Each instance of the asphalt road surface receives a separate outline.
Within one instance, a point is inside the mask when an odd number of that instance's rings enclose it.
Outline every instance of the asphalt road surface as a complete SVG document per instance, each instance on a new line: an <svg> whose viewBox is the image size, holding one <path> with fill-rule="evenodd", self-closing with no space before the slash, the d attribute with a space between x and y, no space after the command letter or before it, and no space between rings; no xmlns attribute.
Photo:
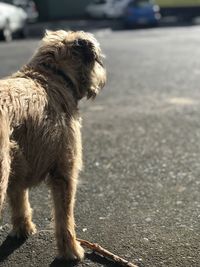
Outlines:
<svg viewBox="0 0 200 267"><path fill-rule="evenodd" d="M111 251L143 267L200 267L200 261L200 26L191 27L147 29L135 31L99 31L97 36L107 56L106 63L108 71L108 84L95 102L85 101L80 105L83 116L83 139L85 168L81 174L76 203L76 219L78 236L100 244ZM34 210L34 220L38 228L38 233L25 241L16 242L6 239L10 226L8 208L5 209L3 222L0 229L0 267L26 267L33 266L52 267L75 266L64 262L59 262L55 260L56 251L51 212L51 202L49 192L45 184L31 191L31 203ZM0 43L0 76L8 75L28 60L37 45L37 40L17 41L10 44ZM99 256L92 254L88 251L85 261L79 264L80 267L115 266Z"/></svg>

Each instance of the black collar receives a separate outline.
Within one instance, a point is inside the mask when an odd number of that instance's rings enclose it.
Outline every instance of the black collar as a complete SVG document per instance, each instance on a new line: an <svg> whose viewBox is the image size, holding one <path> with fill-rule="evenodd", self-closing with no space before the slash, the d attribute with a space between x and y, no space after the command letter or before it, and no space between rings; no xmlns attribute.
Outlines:
<svg viewBox="0 0 200 267"><path fill-rule="evenodd" d="M74 84L70 77L61 70L48 64L49 63L42 63L41 65L47 69L52 71L54 74L59 76L62 77L63 80L67 83L69 87L72 92L72 93L76 99L80 99L80 97L78 97L77 92L76 86Z"/></svg>

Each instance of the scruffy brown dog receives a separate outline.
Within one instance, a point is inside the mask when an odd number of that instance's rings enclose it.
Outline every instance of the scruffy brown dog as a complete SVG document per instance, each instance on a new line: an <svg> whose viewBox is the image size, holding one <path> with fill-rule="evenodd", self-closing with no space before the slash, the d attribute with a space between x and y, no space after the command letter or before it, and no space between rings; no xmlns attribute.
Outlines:
<svg viewBox="0 0 200 267"><path fill-rule="evenodd" d="M76 239L73 211L78 173L81 169L82 163L82 152L80 128L81 124L77 104L82 97L94 98L105 83L106 73L102 63L102 54L99 44L91 33L80 32L68 32L60 30L53 32L47 31L41 45L27 65L23 66L21 70L9 77L0 81L0 213L7 193L12 212L12 221L13 227L12 234L18 237L25 236L35 233L36 229L32 221L32 214L28 198L28 188L35 186L48 177L54 203L55 229L59 256L68 259L76 259L81 260L84 256L84 251Z"/></svg>

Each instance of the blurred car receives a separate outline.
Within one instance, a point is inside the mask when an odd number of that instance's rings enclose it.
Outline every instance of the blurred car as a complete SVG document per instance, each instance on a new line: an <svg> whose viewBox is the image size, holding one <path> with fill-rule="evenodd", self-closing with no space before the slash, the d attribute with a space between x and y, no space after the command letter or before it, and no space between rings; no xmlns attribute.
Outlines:
<svg viewBox="0 0 200 267"><path fill-rule="evenodd" d="M5 3L2 3L0 0L0 38L6 41L11 41L14 33L16 34L17 33L20 37L24 37L25 35L26 24L27 16L26 12L21 8Z"/></svg>
<svg viewBox="0 0 200 267"><path fill-rule="evenodd" d="M125 10L124 16L123 18L124 22L124 26L128 28L139 25L156 26L158 25L161 18L160 9L158 5L157 4L156 5L154 0L132 0L128 5Z"/></svg>
<svg viewBox="0 0 200 267"><path fill-rule="evenodd" d="M27 17L27 22L32 23L36 22L38 19L39 15L35 2L30 0L10 0L14 5L22 8L26 11L28 18Z"/></svg>
<svg viewBox="0 0 200 267"><path fill-rule="evenodd" d="M122 16L125 8L130 1L131 0L95 0L92 2L86 8L86 13L89 17L96 18L118 18Z"/></svg>
<svg viewBox="0 0 200 267"><path fill-rule="evenodd" d="M38 20L39 14L36 6L34 1L30 0L1 0L1 2L3 2L14 5L15 6L23 8L25 12L26 12L28 17L27 18L27 22L32 23L36 22Z"/></svg>

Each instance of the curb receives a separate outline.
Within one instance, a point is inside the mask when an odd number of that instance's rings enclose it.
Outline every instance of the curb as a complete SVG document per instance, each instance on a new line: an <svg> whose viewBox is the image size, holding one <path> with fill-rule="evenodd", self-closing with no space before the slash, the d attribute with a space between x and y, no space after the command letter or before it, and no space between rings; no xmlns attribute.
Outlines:
<svg viewBox="0 0 200 267"><path fill-rule="evenodd" d="M72 20L68 21L64 21L48 22L43 22L32 24L28 24L27 27L27 32L28 36L33 37L40 37L44 35L45 30L56 30L60 29L67 30L78 30L91 31L95 31L101 29L105 29L110 28L114 29L115 28L119 28L121 24L121 20L86 20Z"/></svg>

